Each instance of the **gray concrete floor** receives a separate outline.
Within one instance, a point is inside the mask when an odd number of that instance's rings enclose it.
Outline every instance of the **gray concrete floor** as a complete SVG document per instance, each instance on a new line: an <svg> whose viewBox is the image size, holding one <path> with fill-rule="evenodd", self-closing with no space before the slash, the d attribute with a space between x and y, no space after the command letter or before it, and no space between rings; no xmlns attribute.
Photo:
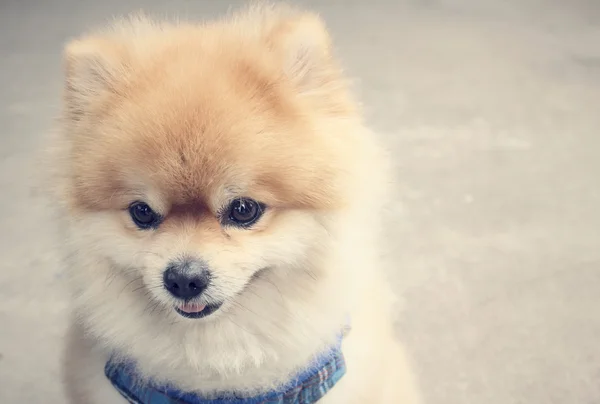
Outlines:
<svg viewBox="0 0 600 404"><path fill-rule="evenodd" d="M600 211L600 2L593 0L427 0L313 1L305 3L321 12L330 25L335 41L363 99L371 125L393 151L398 177L395 209L389 212L389 262L393 267L394 286L404 297L404 309L398 312L398 328L410 351L428 404L600 403ZM65 322L66 302L49 203L33 181L37 161L35 153L58 113L61 87L60 47L68 38L114 15L142 8L160 15L212 16L230 6L228 1L0 0L0 295L0 403L63 403L58 379L58 361Z"/></svg>

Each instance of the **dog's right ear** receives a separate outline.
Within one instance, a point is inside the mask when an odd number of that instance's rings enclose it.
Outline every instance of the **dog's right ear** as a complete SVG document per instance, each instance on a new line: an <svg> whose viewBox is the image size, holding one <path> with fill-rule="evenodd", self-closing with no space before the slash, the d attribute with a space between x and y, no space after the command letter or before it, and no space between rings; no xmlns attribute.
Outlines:
<svg viewBox="0 0 600 404"><path fill-rule="evenodd" d="M126 75L127 70L126 55L125 50L117 44L104 38L89 37L69 42L65 48L64 54L65 76L65 99L68 117L73 120L78 120L96 103L100 103L112 94L116 94Z"/></svg>

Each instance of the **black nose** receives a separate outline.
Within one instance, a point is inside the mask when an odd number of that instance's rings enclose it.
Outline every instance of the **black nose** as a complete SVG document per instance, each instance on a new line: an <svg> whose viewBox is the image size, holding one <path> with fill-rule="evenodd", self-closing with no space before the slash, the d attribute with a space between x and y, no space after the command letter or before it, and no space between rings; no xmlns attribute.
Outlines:
<svg viewBox="0 0 600 404"><path fill-rule="evenodd" d="M199 296L208 286L210 279L209 273L205 264L199 261L184 261L170 264L163 274L163 282L166 289L175 297L183 299L190 299Z"/></svg>

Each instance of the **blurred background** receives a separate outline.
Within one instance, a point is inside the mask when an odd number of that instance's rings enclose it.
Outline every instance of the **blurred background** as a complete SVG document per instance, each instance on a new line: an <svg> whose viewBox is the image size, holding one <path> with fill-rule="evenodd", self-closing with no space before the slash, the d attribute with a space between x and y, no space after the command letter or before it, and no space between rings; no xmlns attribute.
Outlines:
<svg viewBox="0 0 600 404"><path fill-rule="evenodd" d="M405 302L397 312L397 328L409 351L427 404L483 403L488 404L600 403L600 7L599 0L314 0L295 3L314 9L326 19L340 55L363 103L369 124L393 153L397 177L394 208L387 213L389 235L386 258L394 286ZM135 0L0 0L0 277L0 403L64 403L59 378L59 362L67 309L50 203L33 180L38 161L36 154L59 112L62 82L61 49L66 40L119 14L142 9L156 15L206 19L242 3L233 1Z"/></svg>

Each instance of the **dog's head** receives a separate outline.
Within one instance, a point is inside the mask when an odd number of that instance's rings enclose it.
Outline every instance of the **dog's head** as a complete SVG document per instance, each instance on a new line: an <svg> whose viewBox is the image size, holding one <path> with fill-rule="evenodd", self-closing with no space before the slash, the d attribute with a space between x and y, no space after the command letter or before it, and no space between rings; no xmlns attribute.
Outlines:
<svg viewBox="0 0 600 404"><path fill-rule="evenodd" d="M148 295L186 317L199 318L219 311L223 304L231 304L262 271L300 271L318 268L332 246L333 218L357 197L362 155L366 152L354 129L357 124L356 113L331 55L328 37L319 19L311 15L299 15L263 10L247 16L205 26L159 26L140 18L118 23L113 29L69 43L66 53L65 129L70 146L69 207L77 227L76 243L88 253L108 262L120 275L142 280Z"/></svg>

